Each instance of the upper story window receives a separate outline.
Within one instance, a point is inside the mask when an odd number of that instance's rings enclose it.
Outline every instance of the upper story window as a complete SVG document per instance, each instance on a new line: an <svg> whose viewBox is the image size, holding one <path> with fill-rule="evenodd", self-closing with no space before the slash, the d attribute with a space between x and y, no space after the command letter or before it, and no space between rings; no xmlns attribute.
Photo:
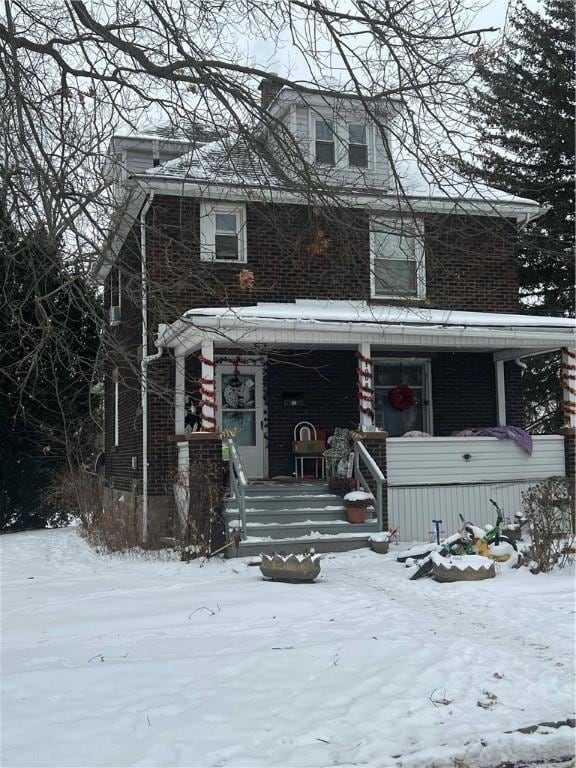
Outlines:
<svg viewBox="0 0 576 768"><path fill-rule="evenodd" d="M373 218L371 225L371 270L372 296L386 298L419 298L425 295L425 270L422 234L414 223L410 225L398 219L382 218Z"/></svg>
<svg viewBox="0 0 576 768"><path fill-rule="evenodd" d="M348 165L353 167L368 168L368 147L367 126L362 123L350 123L348 126Z"/></svg>
<svg viewBox="0 0 576 768"><path fill-rule="evenodd" d="M236 263L247 262L246 241L245 204L235 204L214 202L201 204L200 217L201 260Z"/></svg>
<svg viewBox="0 0 576 768"><path fill-rule="evenodd" d="M328 119L315 119L315 159L317 163L331 165L335 165L335 138L333 121Z"/></svg>

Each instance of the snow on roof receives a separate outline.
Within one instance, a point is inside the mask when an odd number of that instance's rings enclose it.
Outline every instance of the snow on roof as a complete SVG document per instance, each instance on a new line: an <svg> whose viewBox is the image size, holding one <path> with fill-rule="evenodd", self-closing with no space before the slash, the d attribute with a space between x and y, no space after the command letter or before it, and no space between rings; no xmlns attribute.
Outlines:
<svg viewBox="0 0 576 768"><path fill-rule="evenodd" d="M199 120L185 120L175 122L167 121L143 124L135 128L131 128L118 132L114 135L119 138L152 140L157 139L182 142L183 143L203 144L220 139L228 134L227 130L220 126Z"/></svg>
<svg viewBox="0 0 576 768"><path fill-rule="evenodd" d="M553 328L569 330L576 330L576 322L573 318L540 316L523 314L486 313L433 309L370 305L365 302L339 301L317 301L297 300L293 303L261 303L251 306L233 307L200 308L187 311L183 317L208 317L233 318L239 321L249 321L268 320L276 321L295 320L303 323L320 322L362 323L386 325L437 326L456 327L503 328L525 327L546 329Z"/></svg>
<svg viewBox="0 0 576 768"><path fill-rule="evenodd" d="M409 153L408 149L397 150L394 162L395 174L392 184L396 188L397 193L412 197L421 197L435 199L442 198L474 200L491 203L504 202L531 205L536 209L539 207L538 203L528 199L515 196L473 180L467 179L448 169L443 170L441 180L432 178L432 172L423 169L415 156Z"/></svg>
<svg viewBox="0 0 576 768"><path fill-rule="evenodd" d="M232 184L240 186L258 186L270 188L291 186L288 178L281 170L269 151L260 141L231 134L194 148L180 157L147 170L146 176L169 179L209 181L216 184ZM395 174L386 188L376 186L367 178L364 185L361 179L354 181L353 191L389 197L409 197L429 199L477 201L483 203L494 203L505 202L533 206L535 210L539 208L538 204L460 177L448 170L441 183L429 179L431 174L422 169L416 157L410 155L408 149L403 148L396 151Z"/></svg>
<svg viewBox="0 0 576 768"><path fill-rule="evenodd" d="M227 137L209 143L194 149L178 158L146 171L147 176L173 177L178 179L209 180L213 182L243 185L282 186L286 185L286 180L277 169L273 169L273 161L263 146L254 140L249 143L245 138L233 134Z"/></svg>

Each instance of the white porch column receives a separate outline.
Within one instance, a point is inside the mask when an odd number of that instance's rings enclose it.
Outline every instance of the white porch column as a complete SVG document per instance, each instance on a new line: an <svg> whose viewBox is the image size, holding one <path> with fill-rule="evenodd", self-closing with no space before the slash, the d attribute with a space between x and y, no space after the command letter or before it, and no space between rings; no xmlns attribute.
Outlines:
<svg viewBox="0 0 576 768"><path fill-rule="evenodd" d="M201 348L201 392L202 398L201 427L202 431L208 432L212 432L216 431L216 410L214 345L214 341L203 341Z"/></svg>
<svg viewBox="0 0 576 768"><path fill-rule="evenodd" d="M374 423L374 398L373 375L373 364L370 356L371 352L371 347L370 343L362 343L358 345L358 367L357 371L358 375L358 388L359 420L360 430L368 432L373 430Z"/></svg>
<svg viewBox="0 0 576 768"><path fill-rule="evenodd" d="M185 359L184 355L175 355L175 407L174 411L175 423L175 434L181 434L184 432L185 410Z"/></svg>
<svg viewBox="0 0 576 768"><path fill-rule="evenodd" d="M177 442L177 477L174 487L176 505L181 534L185 529L189 507L189 442ZM174 414L175 422L174 426L176 435L184 433L185 424L185 355L175 355L175 403Z"/></svg>
<svg viewBox="0 0 576 768"><path fill-rule="evenodd" d="M562 389L562 401L563 427L568 428L576 428L576 353L574 349L565 347L561 349L562 355L560 373L560 378Z"/></svg>
<svg viewBox="0 0 576 768"><path fill-rule="evenodd" d="M497 419L497 426L506 426L506 402L505 379L504 360L497 360L495 363L496 389Z"/></svg>

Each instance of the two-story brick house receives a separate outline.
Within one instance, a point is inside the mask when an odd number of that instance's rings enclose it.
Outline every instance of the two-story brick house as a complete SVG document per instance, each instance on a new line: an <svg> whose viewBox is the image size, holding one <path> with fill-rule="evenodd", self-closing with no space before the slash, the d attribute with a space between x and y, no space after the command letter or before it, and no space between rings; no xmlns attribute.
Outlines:
<svg viewBox="0 0 576 768"><path fill-rule="evenodd" d="M269 113L289 134L309 176L295 174L278 137L261 130L255 140L199 128L171 136L160 130L115 137L112 152L124 174L116 180L125 194L124 210L98 268L111 320L105 388L105 474L109 493L141 505L144 531L172 519L175 477L203 465L221 482L222 429L235 436L230 463L236 497L232 515L246 542L271 531L249 517L250 481L292 476L298 469L293 452L294 429L300 421L312 422L322 439L339 427L358 430L356 470L364 467L360 483L371 473L379 490L377 516L363 533L382 525L399 524L405 538L422 537L435 513L447 521L465 504L481 517L496 484L511 505L529 481L564 472L564 442L559 436L537 438L530 460L516 445L487 437L449 437L462 429L522 424L522 356L573 346L573 326L567 319L534 317L520 312L516 243L517 228L540 213L536 204L489 190L453 188L448 192L430 186L400 154L396 159L360 103L352 99L336 104L323 97L276 88L273 80L262 83L262 97ZM345 522L334 519L322 527L319 502L295 517L272 520L286 547L313 531L326 532L325 548L353 542ZM398 105L380 107L385 118L393 121ZM195 409L198 413L198 431L187 433ZM414 429L429 436L401 438ZM294 500L296 485L285 494Z"/></svg>

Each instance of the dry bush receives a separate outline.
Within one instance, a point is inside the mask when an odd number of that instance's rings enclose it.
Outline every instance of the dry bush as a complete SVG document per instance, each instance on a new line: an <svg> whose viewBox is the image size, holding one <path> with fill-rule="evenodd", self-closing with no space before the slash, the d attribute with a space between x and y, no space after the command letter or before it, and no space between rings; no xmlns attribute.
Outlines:
<svg viewBox="0 0 576 768"><path fill-rule="evenodd" d="M182 504L182 509L180 517L181 532L182 559L187 560L209 555L213 553L225 544L225 526L222 512L223 506L223 491L221 485L206 473L206 465L197 463L190 465L189 473L181 473L176 480L176 485L181 496Z"/></svg>
<svg viewBox="0 0 576 768"><path fill-rule="evenodd" d="M574 498L569 480L563 477L553 477L535 485L522 494L524 511L528 518L528 524L531 541L530 554L532 573L549 572L556 566L561 567L566 564L568 550L574 545L575 533Z"/></svg>
<svg viewBox="0 0 576 768"><path fill-rule="evenodd" d="M80 468L72 469L68 468L56 474L44 496L44 500L51 510L53 516L51 520L54 524L64 525L78 519L82 526L88 524L95 510L102 507L102 491L101 478L94 474Z"/></svg>
<svg viewBox="0 0 576 768"><path fill-rule="evenodd" d="M101 476L79 468L60 473L53 482L47 495L47 501L52 508L59 511L60 515L66 514L80 521L80 533L93 548L100 552L119 552L141 547L142 542L139 512L135 498L131 497L127 501L122 494L105 488Z"/></svg>

